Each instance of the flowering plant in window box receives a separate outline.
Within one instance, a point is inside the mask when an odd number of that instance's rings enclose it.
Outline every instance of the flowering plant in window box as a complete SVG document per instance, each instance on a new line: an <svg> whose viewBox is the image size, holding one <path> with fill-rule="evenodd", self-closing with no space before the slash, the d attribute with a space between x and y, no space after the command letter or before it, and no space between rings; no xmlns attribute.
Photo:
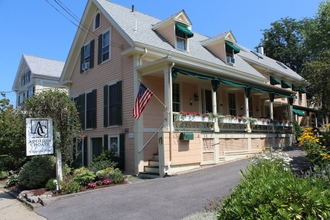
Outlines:
<svg viewBox="0 0 330 220"><path fill-rule="evenodd" d="M182 121L199 122L213 122L216 120L214 119L216 116L214 114L210 113L203 114L198 112L190 112L180 111L180 113L179 114L175 114L175 120L178 121Z"/></svg>
<svg viewBox="0 0 330 220"><path fill-rule="evenodd" d="M251 122L254 124L259 125L268 125L272 123L272 120L268 118L264 118L260 117L259 118L255 118L257 119Z"/></svg>

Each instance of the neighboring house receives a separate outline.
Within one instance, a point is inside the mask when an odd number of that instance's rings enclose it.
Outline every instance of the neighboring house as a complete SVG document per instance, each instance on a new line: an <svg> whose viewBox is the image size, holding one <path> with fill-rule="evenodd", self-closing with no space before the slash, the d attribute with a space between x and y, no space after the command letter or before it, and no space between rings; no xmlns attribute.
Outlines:
<svg viewBox="0 0 330 220"><path fill-rule="evenodd" d="M214 164L260 151L263 146L281 147L291 145L293 138L292 125L287 120L306 118L308 122L311 110L307 106L306 92L303 88L298 91L295 85L302 81L302 77L283 64L267 57L262 52L258 53L238 44L232 32L228 31L213 37L208 37L193 31L192 22L183 10L163 20L142 13L105 0L89 0L83 14L80 27L77 31L64 68L60 81L70 89L70 96L76 102L84 130L83 146L76 146L81 153L77 159L85 165L89 163L105 149L115 148L120 156L125 158L125 173L140 174L152 173L163 176L170 163L171 165L169 173L172 174L210 164ZM132 111L139 88L140 79L154 94L138 121L132 117Z"/></svg>
<svg viewBox="0 0 330 220"><path fill-rule="evenodd" d="M37 57L23 54L21 59L12 88L12 89L16 94L16 106L21 106L25 98L29 98L34 94L42 91L46 89L55 89L53 88L63 89L67 90L67 87L60 84L59 81L64 65L64 62Z"/></svg>

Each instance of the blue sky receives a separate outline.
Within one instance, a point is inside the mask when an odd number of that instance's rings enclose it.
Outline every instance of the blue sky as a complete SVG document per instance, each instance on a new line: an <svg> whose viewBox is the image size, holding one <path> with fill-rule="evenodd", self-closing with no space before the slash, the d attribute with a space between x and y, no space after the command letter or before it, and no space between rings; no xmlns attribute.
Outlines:
<svg viewBox="0 0 330 220"><path fill-rule="evenodd" d="M212 37L226 31L231 30L235 37L238 43L251 49L258 45L262 36L262 30L270 28L271 23L286 17L295 18L299 20L306 17L310 18L315 16L315 14L318 10L320 0L232 0L228 1L220 0L209 0L199 1L195 0L185 1L178 1L170 0L166 1L152 0L113 0L112 2L131 8L133 4L136 10L160 19L164 19L181 10L184 9L192 23L193 31ZM67 57L77 29L77 21L69 15L53 0L0 0L0 73L1 77L0 84L0 92L5 92L7 97L11 100L11 104L15 104L16 100L15 93L11 91L13 83L22 55L26 54L56 60L65 61ZM64 5L76 16L80 19L85 8L87 0L56 0Z"/></svg>

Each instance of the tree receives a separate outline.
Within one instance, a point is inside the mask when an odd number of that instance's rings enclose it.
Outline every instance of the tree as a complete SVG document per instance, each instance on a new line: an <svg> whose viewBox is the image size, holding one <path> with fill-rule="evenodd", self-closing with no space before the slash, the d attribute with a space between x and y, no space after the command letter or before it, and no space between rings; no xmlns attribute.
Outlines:
<svg viewBox="0 0 330 220"><path fill-rule="evenodd" d="M25 133L25 117L20 112L15 110L13 106L9 105L9 99L6 99L5 94L1 94L2 98L0 101L0 155L6 155L10 161L14 162L10 164L9 163L7 168L12 169L17 168L24 159L26 154Z"/></svg>
<svg viewBox="0 0 330 220"><path fill-rule="evenodd" d="M37 94L29 98L24 100L24 104L22 106L22 111L29 117L38 118L52 118L53 122L54 142L55 147L59 149L62 155L63 161L67 161L72 162L72 139L77 137L81 137L81 128L80 121L77 110L73 101L68 97L67 93L56 89L57 90L47 90ZM60 137L58 139L54 137Z"/></svg>
<svg viewBox="0 0 330 220"><path fill-rule="evenodd" d="M305 71L304 75L306 80L308 83L308 90L312 95L312 101L316 106L320 106L321 110L324 115L328 115L330 108L330 76L329 78L330 72L330 50L326 50L321 53L318 58L311 62L307 62Z"/></svg>
<svg viewBox="0 0 330 220"><path fill-rule="evenodd" d="M278 21L271 23L272 28L268 29L264 29L263 38L260 43L264 48L264 51L267 56L279 61L283 63L299 74L303 71L303 65L309 58L309 54L304 44L303 30L309 26L311 21L309 19L305 19L298 21L295 19L287 17Z"/></svg>
<svg viewBox="0 0 330 220"><path fill-rule="evenodd" d="M310 53L312 55L313 59L318 59L321 55L322 57L323 52L330 49L330 1L327 0L326 2L321 2L319 5L319 9L314 18L309 21L311 21L309 26L304 29L303 33L305 37L305 41L307 49Z"/></svg>

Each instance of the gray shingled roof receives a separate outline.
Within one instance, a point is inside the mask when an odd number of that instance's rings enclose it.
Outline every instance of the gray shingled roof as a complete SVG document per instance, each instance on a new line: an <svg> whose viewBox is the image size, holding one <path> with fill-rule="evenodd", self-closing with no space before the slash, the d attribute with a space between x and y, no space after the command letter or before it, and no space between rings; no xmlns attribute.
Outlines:
<svg viewBox="0 0 330 220"><path fill-rule="evenodd" d="M32 74L37 75L41 75L59 78L61 75L65 62L54 60L33 56L23 54L23 57L27 64Z"/></svg>
<svg viewBox="0 0 330 220"><path fill-rule="evenodd" d="M200 43L210 39L209 37L195 32L192 29L194 36L189 39L189 52L178 50L176 49L165 40L159 36L156 32L152 30L153 26L163 21L156 18L137 11L132 12L131 9L105 0L94 0L99 3L114 20L134 42L140 43L165 50L166 50L172 53L176 53L218 65L221 67L232 68L246 73L247 74L252 75L261 79L265 79L266 78L241 58L247 57L250 59L255 59L255 55L251 53L251 56L243 51L238 54L241 56L235 56L235 67L231 67L215 56ZM299 79L302 78L293 71L289 69L285 70L272 59L269 58L262 61L264 65L269 65L275 70L292 77ZM250 52L249 48L244 50ZM218 37L222 37L221 33ZM225 32L224 34L229 32Z"/></svg>

